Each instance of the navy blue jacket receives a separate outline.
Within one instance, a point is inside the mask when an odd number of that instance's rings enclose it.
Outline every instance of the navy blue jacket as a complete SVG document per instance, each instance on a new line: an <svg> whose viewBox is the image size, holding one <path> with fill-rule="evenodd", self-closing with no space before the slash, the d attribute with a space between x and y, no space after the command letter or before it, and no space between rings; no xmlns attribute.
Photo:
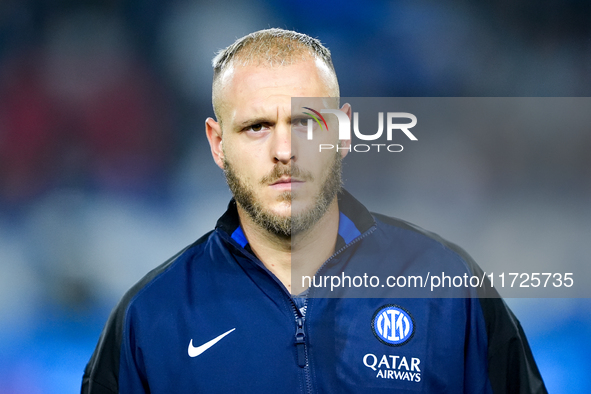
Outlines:
<svg viewBox="0 0 591 394"><path fill-rule="evenodd" d="M547 393L519 322L500 298L392 298L389 292L360 294L361 298L350 298L344 293L332 297L325 289L311 288L308 299L293 298L282 284L253 254L240 227L236 207L233 200L215 229L148 274L124 296L109 318L83 377L82 393L220 393L241 392L264 393L373 393L389 392L412 393ZM370 213L346 191L339 194L340 224L336 252L320 269L316 276L351 275L388 270L394 275L435 272L480 274L480 268L458 247L402 221Z"/></svg>

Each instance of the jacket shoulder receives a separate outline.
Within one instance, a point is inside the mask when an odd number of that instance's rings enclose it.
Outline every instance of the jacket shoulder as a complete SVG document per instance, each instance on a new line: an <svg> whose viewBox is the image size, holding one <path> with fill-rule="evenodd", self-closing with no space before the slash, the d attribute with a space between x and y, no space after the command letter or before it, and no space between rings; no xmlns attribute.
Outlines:
<svg viewBox="0 0 591 394"><path fill-rule="evenodd" d="M372 213L372 214L378 223L380 222L386 225L394 227L411 232L422 238L426 242L437 244L450 253L460 258L468 267L472 273L478 274L482 274L482 270L470 255L462 248L456 244L447 240L439 235L407 221L377 213Z"/></svg>
<svg viewBox="0 0 591 394"><path fill-rule="evenodd" d="M207 242L213 231L210 231L192 244L186 247L157 267L152 270L127 291L114 308L111 313L103 329L94 352L85 369L83 377L81 393L118 393L118 384L120 360L126 319L130 305L139 294L151 284L168 271L180 260L193 254L199 246Z"/></svg>
<svg viewBox="0 0 591 394"><path fill-rule="evenodd" d="M480 307L485 324L487 337L488 369L489 379L494 393L506 393L510 392L529 393L547 393L543 380L536 364L526 336L519 321L494 288L486 281L484 287L477 292ZM462 259L473 274L482 277L485 273L469 254L459 246L434 233L406 221L380 214L372 213L375 218L382 223L418 234L439 244Z"/></svg>

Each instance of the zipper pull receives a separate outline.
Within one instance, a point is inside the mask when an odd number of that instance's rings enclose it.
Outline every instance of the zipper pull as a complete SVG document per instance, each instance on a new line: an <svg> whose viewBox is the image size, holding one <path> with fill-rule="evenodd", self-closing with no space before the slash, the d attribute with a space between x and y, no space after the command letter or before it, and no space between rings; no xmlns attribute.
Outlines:
<svg viewBox="0 0 591 394"><path fill-rule="evenodd" d="M306 350L304 326L304 317L297 317L296 322L297 324L297 328L295 336L295 345L297 350L298 366L304 368L306 365Z"/></svg>

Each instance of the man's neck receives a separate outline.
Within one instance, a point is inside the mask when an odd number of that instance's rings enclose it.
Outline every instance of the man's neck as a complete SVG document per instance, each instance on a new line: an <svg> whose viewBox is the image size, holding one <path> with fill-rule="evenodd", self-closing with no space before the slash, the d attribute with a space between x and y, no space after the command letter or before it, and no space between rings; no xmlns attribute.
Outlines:
<svg viewBox="0 0 591 394"><path fill-rule="evenodd" d="M305 231L289 237L282 237L271 233L255 224L248 215L238 205L238 211L242 228L253 252L263 263L284 285L293 294L298 294L307 289L303 285L302 276L314 276L320 267L334 252L338 233L339 219L339 213L337 199L335 198L322 218L312 227Z"/></svg>

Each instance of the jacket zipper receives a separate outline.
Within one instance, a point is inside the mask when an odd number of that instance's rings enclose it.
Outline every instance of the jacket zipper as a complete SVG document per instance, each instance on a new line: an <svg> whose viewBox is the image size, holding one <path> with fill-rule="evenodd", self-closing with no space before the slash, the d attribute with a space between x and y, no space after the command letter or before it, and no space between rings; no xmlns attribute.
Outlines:
<svg viewBox="0 0 591 394"><path fill-rule="evenodd" d="M297 358L298 366L304 370L305 383L306 387L306 393L313 394L310 371L307 348L306 344L305 323L305 318L298 309L293 299L291 300L294 311L296 322L295 344L297 353ZM305 305L307 305L307 301L306 299Z"/></svg>
<svg viewBox="0 0 591 394"><path fill-rule="evenodd" d="M291 294L285 288L264 265L255 258L255 262L280 284L290 299L292 305L296 323L296 331L294 344L296 346L298 366L304 369L306 388L306 393L313 394L312 387L306 342L305 325L305 318L298 309L296 304ZM363 234L333 253L318 269L316 274L320 273L325 266L339 254L346 249L364 238L370 234L375 230L375 224ZM308 299L310 298L310 294L307 295L304 306L307 307ZM251 254L242 249L243 253ZM311 287L310 293L314 290Z"/></svg>
<svg viewBox="0 0 591 394"><path fill-rule="evenodd" d="M307 356L305 339L304 324L304 318L297 315L296 320L296 326L295 343L297 351L298 366L302 368L306 367L307 363Z"/></svg>
<svg viewBox="0 0 591 394"><path fill-rule="evenodd" d="M293 307L296 320L296 325L295 344L297 351L298 366L304 369L307 393L312 393L312 388L306 343L306 336L304 327L305 325L305 318L298 309L293 298L290 294L291 302ZM317 274L336 256L350 246L356 243L370 234L375 230L375 225L362 235L333 253L321 266L318 270ZM304 307L307 307L309 295L305 299Z"/></svg>

